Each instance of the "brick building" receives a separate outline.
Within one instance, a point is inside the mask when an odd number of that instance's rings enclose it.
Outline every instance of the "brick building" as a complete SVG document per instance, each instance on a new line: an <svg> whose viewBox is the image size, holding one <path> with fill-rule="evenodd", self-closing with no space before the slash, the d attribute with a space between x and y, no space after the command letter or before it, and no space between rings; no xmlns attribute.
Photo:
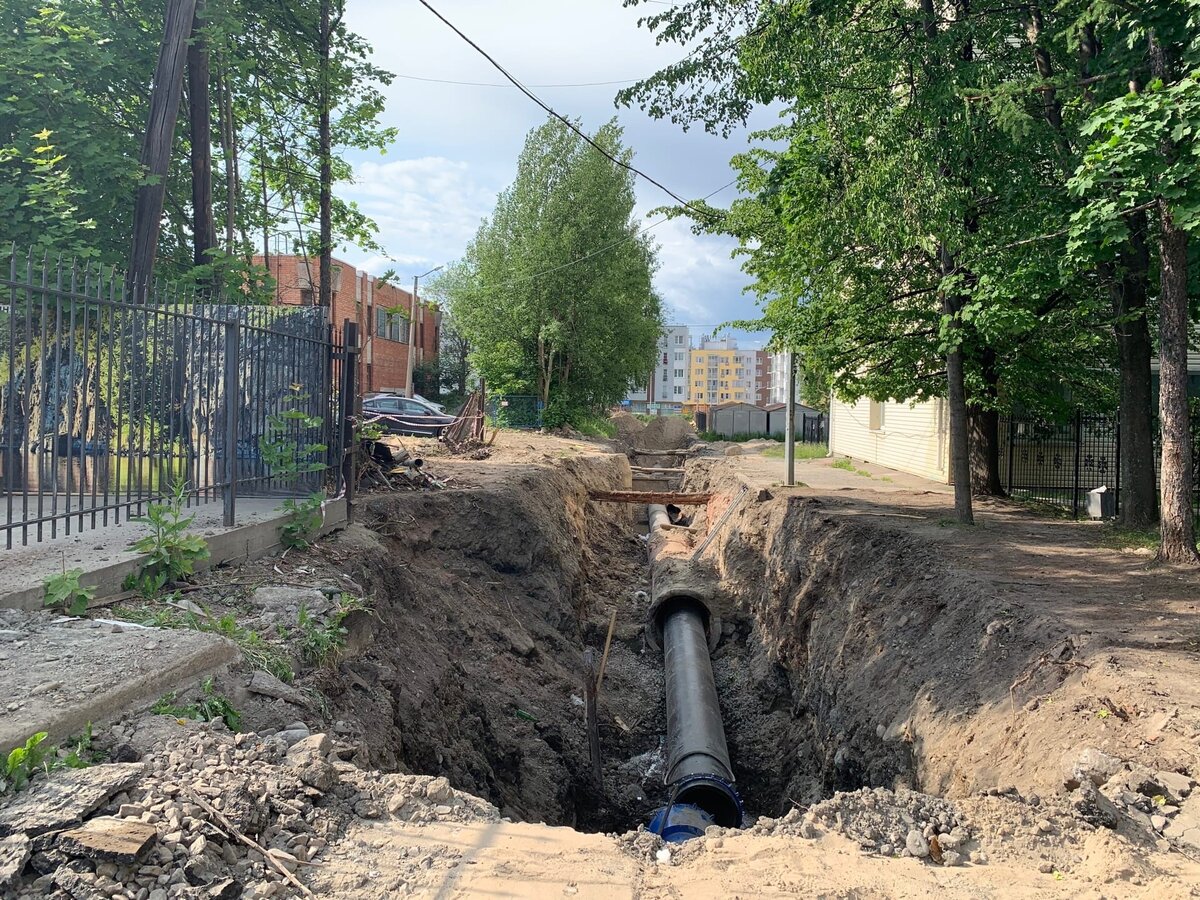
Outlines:
<svg viewBox="0 0 1200 900"><path fill-rule="evenodd" d="M441 314L435 303L418 303L415 328L411 329L413 298L411 293L393 285L384 283L344 262L333 259L331 323L339 330L346 319L358 323L362 348L358 381L362 393L383 392L411 395L411 367L436 358L440 334ZM272 255L266 264L276 283L276 297L280 304L315 305L319 280L318 259L291 255ZM253 261L262 266L263 256Z"/></svg>

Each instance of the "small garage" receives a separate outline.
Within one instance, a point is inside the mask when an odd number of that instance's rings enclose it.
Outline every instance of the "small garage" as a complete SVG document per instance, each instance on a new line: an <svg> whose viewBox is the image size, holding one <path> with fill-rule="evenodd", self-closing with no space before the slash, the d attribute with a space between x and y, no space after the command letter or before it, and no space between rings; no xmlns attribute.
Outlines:
<svg viewBox="0 0 1200 900"><path fill-rule="evenodd" d="M768 419L766 409L745 402L732 402L713 407L709 427L714 432L724 437L731 437L743 435L766 435L768 431Z"/></svg>

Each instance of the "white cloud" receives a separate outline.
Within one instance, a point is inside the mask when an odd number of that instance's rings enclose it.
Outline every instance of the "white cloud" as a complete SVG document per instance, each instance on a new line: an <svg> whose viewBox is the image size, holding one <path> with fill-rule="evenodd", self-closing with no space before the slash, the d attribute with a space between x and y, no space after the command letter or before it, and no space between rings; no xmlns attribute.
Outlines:
<svg viewBox="0 0 1200 900"><path fill-rule="evenodd" d="M496 197L496 188L476 182L468 163L438 156L385 162L363 161L354 166L354 183L339 186L340 195L357 203L380 227L379 240L390 256L365 255L354 261L370 271L377 272L397 264L429 267L460 256L465 245L474 235L482 218L490 212Z"/></svg>
<svg viewBox="0 0 1200 900"><path fill-rule="evenodd" d="M526 132L544 121L545 113L515 89L439 84L397 78L388 89L384 123L399 128L399 138L384 159L351 153L357 183L340 190L380 224L380 241L395 261L350 254L347 260L375 272L395 266L403 277L459 257L484 216L491 212L497 192L511 181ZM616 0L439 0L438 8L525 83L534 85L606 81L644 77L682 54L676 46L656 46L653 36L635 24L646 8L626 9ZM728 159L748 146L745 128L725 139L648 118L638 110L617 110L612 102L619 85L578 88L536 88L536 92L560 112L581 118L591 130L616 114L625 129L625 140L635 151L635 164L687 198L704 196L732 179ZM379 0L358 0L348 6L349 24L375 44L375 63L398 74L462 81L501 82L504 77L419 4ZM653 231L663 247L656 287L681 321L703 328L757 314L753 299L741 292L749 280L730 256L730 240L692 235L685 221L675 220ZM657 188L639 179L637 191L641 213L673 201ZM732 193L726 190L712 202L728 201Z"/></svg>

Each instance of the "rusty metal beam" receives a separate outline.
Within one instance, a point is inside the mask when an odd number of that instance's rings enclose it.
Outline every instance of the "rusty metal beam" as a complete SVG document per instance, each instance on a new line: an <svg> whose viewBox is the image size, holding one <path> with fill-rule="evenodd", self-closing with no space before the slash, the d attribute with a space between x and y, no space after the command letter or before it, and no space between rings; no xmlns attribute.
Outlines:
<svg viewBox="0 0 1200 900"><path fill-rule="evenodd" d="M712 495L707 493L656 492L646 491L602 491L594 490L589 492L589 499L604 502L612 502L675 505L704 505L708 503Z"/></svg>

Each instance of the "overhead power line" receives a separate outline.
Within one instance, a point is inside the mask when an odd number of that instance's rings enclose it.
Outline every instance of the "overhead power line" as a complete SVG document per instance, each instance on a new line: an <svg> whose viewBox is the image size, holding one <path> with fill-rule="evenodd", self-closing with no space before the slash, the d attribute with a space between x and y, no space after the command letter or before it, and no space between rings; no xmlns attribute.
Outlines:
<svg viewBox="0 0 1200 900"><path fill-rule="evenodd" d="M693 206L679 195L648 174L615 156L599 144L574 123L548 105L510 73L485 50L439 12L426 0L418 1L481 55L511 83L547 113L560 121L610 161L657 187L685 208L698 215L710 220L713 216L709 211Z"/></svg>
<svg viewBox="0 0 1200 900"><path fill-rule="evenodd" d="M403 79L423 82L467 86L507 88L512 85L499 82L482 82L453 80L396 73L392 73L394 77ZM640 79L627 79L621 80L589 82L581 83L537 84L528 86L534 88L575 88L629 84L637 83Z"/></svg>

